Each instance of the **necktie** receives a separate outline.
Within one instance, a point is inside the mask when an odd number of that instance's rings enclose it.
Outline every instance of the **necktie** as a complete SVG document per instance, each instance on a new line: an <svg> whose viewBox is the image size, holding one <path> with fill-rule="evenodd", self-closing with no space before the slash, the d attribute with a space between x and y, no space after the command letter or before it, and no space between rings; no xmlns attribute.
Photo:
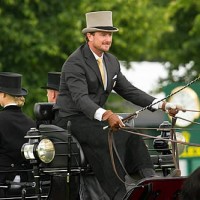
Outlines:
<svg viewBox="0 0 200 200"><path fill-rule="evenodd" d="M104 86L105 84L105 74L103 65L103 61L102 58L98 58L98 60L97 60L99 68L101 75Z"/></svg>

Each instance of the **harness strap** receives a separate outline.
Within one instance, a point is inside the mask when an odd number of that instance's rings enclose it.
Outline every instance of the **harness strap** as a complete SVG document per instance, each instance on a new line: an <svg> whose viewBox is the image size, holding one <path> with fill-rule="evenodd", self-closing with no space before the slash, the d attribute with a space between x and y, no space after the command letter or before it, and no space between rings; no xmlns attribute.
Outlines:
<svg viewBox="0 0 200 200"><path fill-rule="evenodd" d="M132 185L130 186L134 185L132 183L128 183L123 180L119 175L116 168L115 163L113 152L113 148L114 150L116 155L123 169L127 176L129 176L129 175L124 166L118 153L115 143L113 136L113 132L114 133L111 129L109 129L108 136L108 141L109 149L111 160L112 166L115 173L118 178L123 184L128 185Z"/></svg>
<svg viewBox="0 0 200 200"><path fill-rule="evenodd" d="M179 163L178 152L177 143L173 142L172 145L172 155L175 167L175 169L179 169L180 168ZM171 139L176 141L176 135L174 129L171 129L170 132ZM176 122L176 118L172 118L172 128L174 127Z"/></svg>

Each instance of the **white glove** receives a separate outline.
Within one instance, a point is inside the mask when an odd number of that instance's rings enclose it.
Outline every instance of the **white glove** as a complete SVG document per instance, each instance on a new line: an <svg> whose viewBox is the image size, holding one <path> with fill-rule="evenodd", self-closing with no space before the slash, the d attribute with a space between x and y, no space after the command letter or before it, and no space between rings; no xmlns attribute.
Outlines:
<svg viewBox="0 0 200 200"><path fill-rule="evenodd" d="M163 101L164 102L160 102L158 107L163 110L163 111L168 113L169 115L174 117L180 110L183 111L184 111L183 107L180 105L176 104Z"/></svg>

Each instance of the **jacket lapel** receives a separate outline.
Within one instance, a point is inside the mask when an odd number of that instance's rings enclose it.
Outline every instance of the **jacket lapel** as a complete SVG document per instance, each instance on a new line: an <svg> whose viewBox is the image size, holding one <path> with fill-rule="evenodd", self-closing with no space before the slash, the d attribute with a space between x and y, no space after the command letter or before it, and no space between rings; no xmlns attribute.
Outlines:
<svg viewBox="0 0 200 200"><path fill-rule="evenodd" d="M108 58L105 52L104 55L104 61L107 73L107 86L106 90L109 91L113 90L112 89L111 87L112 79L111 74L112 76L112 68L111 63Z"/></svg>
<svg viewBox="0 0 200 200"><path fill-rule="evenodd" d="M95 73L96 74L99 81L103 86L103 84L101 76L97 62L93 54L89 48L90 47L86 44L83 49L83 54L85 58L85 60L87 64Z"/></svg>

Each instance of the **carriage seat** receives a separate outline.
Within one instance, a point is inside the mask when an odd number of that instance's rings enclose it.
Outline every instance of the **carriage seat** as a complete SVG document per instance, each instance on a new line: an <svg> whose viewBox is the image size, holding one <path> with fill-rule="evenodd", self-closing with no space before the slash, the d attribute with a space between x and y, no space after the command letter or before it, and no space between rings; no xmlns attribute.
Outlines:
<svg viewBox="0 0 200 200"><path fill-rule="evenodd" d="M71 134L70 130L65 130L57 126L51 124L54 119L55 115L53 109L53 107L54 103L44 102L39 102L34 105L34 113L37 121L39 125L38 128L41 133L46 136L49 137L54 140L54 144L59 154L64 154L70 157L71 157L72 170L76 171L87 172L87 173L92 171L90 166L88 162L86 160L82 149L81 146L75 137L71 135ZM63 162L62 156L57 156L56 159L57 159L56 163ZM55 138L54 132L59 132L59 138L58 135ZM70 146L71 149L68 148L68 150L65 148ZM66 152L61 152L63 151L60 149L62 149ZM63 166L63 164L60 165Z"/></svg>
<svg viewBox="0 0 200 200"><path fill-rule="evenodd" d="M40 123L49 124L47 123L51 124L54 119L55 115L54 114L53 107L54 103L44 102L39 102L34 104L34 113L37 121ZM166 168L173 168L174 166L173 157L172 159L172 154L163 155L157 154L159 155L151 155L151 159L155 168L155 169L162 170ZM90 167L87 161L86 160L82 149L76 138L75 139L72 135L73 141L73 143L76 143L80 152L80 162L82 167L86 169L90 169ZM132 119L125 125L134 127L134 119ZM129 113L116 113L123 118L129 115Z"/></svg>
<svg viewBox="0 0 200 200"><path fill-rule="evenodd" d="M35 103L34 108L34 112L35 116L38 126L42 124L52 124L53 121L55 117L55 114L53 108L54 103L46 102L37 102L39 103ZM73 142L77 143L78 147L80 150L80 156L82 167L84 167L86 169L90 168L89 165L86 160L82 149L76 138L73 137ZM117 113L119 116L123 118L127 116L130 113ZM134 120L130 120L130 121L125 124L128 126L134 126Z"/></svg>

